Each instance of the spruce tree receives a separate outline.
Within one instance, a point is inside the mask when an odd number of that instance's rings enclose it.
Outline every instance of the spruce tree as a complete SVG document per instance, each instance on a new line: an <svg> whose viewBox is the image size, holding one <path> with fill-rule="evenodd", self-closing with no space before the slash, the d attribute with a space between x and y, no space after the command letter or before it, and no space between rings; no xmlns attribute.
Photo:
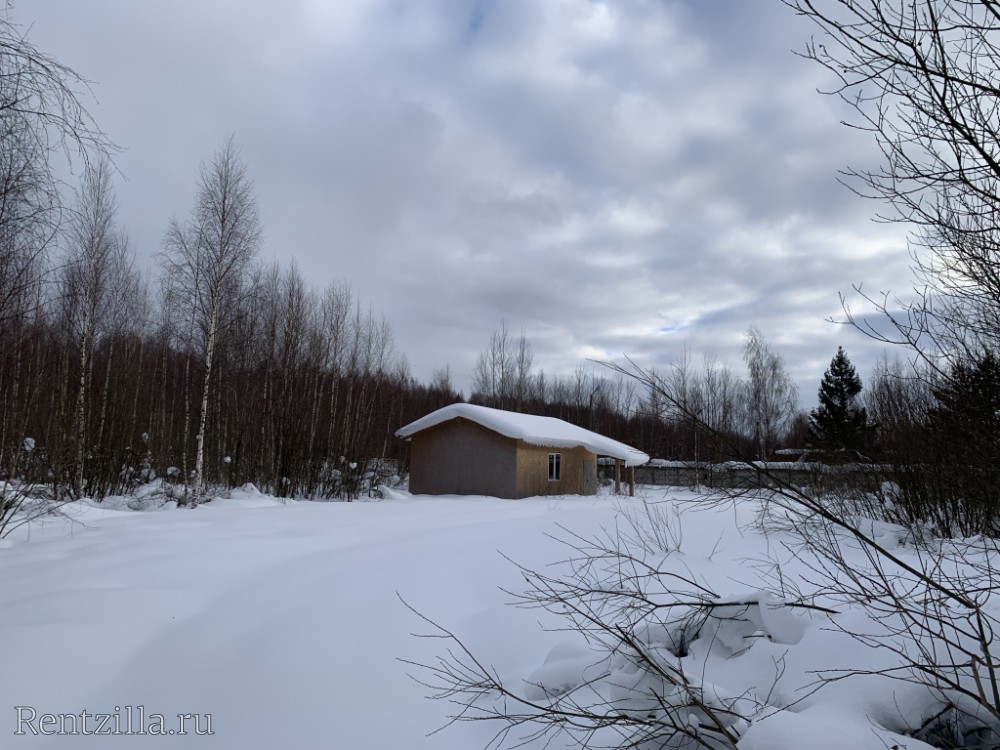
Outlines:
<svg viewBox="0 0 1000 750"><path fill-rule="evenodd" d="M986 467L988 474L993 474L1000 457L1000 362L990 351L984 355L954 364L949 375L940 386L933 391L935 403L928 413L927 431L934 443L933 455L944 462L963 466L967 474L975 467Z"/></svg>
<svg viewBox="0 0 1000 750"><path fill-rule="evenodd" d="M810 413L810 427L814 435L828 447L836 450L863 451L866 437L867 417L866 409L858 404L858 397L862 390L862 382L841 346L824 374L818 393L819 406Z"/></svg>

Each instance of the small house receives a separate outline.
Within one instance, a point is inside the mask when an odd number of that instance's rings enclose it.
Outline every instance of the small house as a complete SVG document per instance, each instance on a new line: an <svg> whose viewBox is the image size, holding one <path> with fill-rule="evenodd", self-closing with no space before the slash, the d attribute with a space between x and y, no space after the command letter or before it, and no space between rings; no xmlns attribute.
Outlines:
<svg viewBox="0 0 1000 750"><path fill-rule="evenodd" d="M396 436L410 441L410 491L416 494L486 495L514 499L540 495L597 494L597 457L605 457L614 460L617 491L622 467L633 467L649 461L646 454L619 442L555 418L522 414L469 404L459 403L444 407L398 430Z"/></svg>

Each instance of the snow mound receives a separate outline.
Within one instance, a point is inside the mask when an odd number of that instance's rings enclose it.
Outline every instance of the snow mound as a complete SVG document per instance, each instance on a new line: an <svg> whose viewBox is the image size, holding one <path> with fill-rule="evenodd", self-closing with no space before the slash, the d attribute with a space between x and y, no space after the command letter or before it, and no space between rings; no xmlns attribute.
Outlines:
<svg viewBox="0 0 1000 750"><path fill-rule="evenodd" d="M563 695L578 686L587 682L591 672L607 671L606 660L589 648L569 641L563 641L555 646L548 654L542 667L533 672L528 678L525 692L527 697L532 700L550 699Z"/></svg>
<svg viewBox="0 0 1000 750"><path fill-rule="evenodd" d="M763 637L774 643L792 645L799 643L805 632L806 620L795 613L784 602L768 592L757 591L749 594L724 598L716 601L699 635L701 639L722 645L733 655L749 647L755 639Z"/></svg>

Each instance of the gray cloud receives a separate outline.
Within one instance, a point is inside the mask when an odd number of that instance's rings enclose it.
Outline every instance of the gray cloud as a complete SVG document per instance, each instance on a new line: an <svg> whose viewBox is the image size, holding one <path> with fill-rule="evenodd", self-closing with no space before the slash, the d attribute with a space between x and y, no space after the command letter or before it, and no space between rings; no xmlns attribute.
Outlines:
<svg viewBox="0 0 1000 750"><path fill-rule="evenodd" d="M640 363L664 364L686 346L738 363L742 333L753 323L782 351L802 385L806 406L837 344L844 344L863 372L879 353L865 338L824 321L840 314L838 295L856 284L906 291L907 261L902 230L870 223L874 208L836 183L837 169L875 160L872 144L837 124L843 113L835 100L815 94L824 76L789 50L802 47L810 29L778 3L432 0L416 3L358 0L275 3L188 0L167 6L111 0L95 4L54 0L15 11L36 42L96 82L96 117L126 150L118 162L130 181L121 186L122 219L149 264L170 216L188 212L198 166L232 132L257 182L269 255L294 258L317 286L347 278L361 298L385 314L419 378L448 362L463 388L476 356L502 318L533 340L537 363L551 373L568 373L588 357L631 355Z"/></svg>

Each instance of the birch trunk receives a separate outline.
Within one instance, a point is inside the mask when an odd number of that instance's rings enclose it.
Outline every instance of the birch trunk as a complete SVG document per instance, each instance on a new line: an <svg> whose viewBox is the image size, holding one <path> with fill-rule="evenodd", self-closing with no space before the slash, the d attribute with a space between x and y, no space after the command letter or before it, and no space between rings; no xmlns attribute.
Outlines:
<svg viewBox="0 0 1000 750"><path fill-rule="evenodd" d="M196 441L195 474L190 504L193 509L200 503L204 488L204 462L205 434L209 403L212 370L218 327L218 311L213 308L206 342L205 359L205 370L198 430Z"/></svg>

